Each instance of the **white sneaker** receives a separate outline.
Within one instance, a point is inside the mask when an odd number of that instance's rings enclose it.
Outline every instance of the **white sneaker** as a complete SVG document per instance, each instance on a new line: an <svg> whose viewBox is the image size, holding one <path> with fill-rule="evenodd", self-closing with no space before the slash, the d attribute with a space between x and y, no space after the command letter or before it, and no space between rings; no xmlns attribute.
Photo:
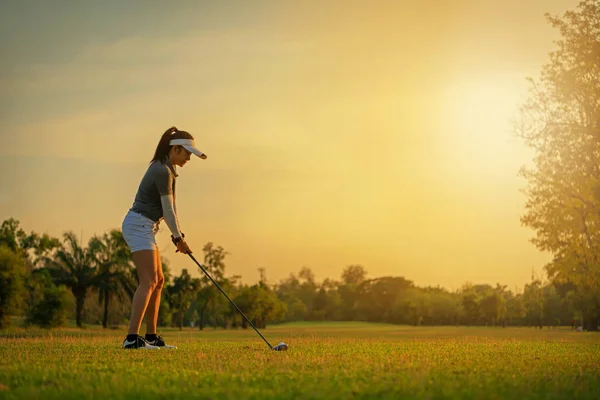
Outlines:
<svg viewBox="0 0 600 400"><path fill-rule="evenodd" d="M123 349L144 349L151 350L155 349L158 350L161 348L157 346L149 344L144 338L138 335L136 339L132 341L128 341L127 338L124 340L123 345Z"/></svg>
<svg viewBox="0 0 600 400"><path fill-rule="evenodd" d="M176 349L177 349L177 347L172 345L167 345L164 341L161 336L157 336L155 340L153 341L146 341L148 344L159 348Z"/></svg>

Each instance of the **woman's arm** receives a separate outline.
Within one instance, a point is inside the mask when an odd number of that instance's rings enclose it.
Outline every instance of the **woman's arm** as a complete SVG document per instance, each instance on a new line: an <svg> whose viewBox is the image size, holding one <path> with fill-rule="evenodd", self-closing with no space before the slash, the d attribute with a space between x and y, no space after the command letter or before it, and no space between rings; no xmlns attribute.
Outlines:
<svg viewBox="0 0 600 400"><path fill-rule="evenodd" d="M166 166L160 169L156 176L155 184L160 195L163 217L173 236L173 237L177 238L182 236L174 202L173 185L173 177Z"/></svg>
<svg viewBox="0 0 600 400"><path fill-rule="evenodd" d="M161 195L161 201L163 212L163 216L166 223L172 233L174 238L182 237L173 201L173 197L170 193L166 195Z"/></svg>

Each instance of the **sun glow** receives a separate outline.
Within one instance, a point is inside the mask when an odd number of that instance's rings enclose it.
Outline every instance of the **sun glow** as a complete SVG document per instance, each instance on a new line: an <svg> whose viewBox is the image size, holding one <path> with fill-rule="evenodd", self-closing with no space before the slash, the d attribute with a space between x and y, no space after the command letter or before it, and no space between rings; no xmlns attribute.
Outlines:
<svg viewBox="0 0 600 400"><path fill-rule="evenodd" d="M518 114L518 106L524 99L524 82L512 77L489 76L480 78L469 78L457 81L447 86L442 92L438 106L439 128L443 133L440 142L450 165L460 171L460 175L466 178L475 178L483 174L492 178L509 170L516 171L525 159L528 153L514 131L513 122Z"/></svg>

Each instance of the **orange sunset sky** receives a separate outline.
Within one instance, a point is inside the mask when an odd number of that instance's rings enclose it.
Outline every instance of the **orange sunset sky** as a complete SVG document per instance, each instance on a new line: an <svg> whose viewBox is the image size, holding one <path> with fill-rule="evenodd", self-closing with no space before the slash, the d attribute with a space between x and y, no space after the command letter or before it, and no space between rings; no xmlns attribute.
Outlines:
<svg viewBox="0 0 600 400"><path fill-rule="evenodd" d="M537 274L549 259L528 242L534 232L519 225L525 202L518 168L531 164L532 154L512 130L512 122L527 94L526 76L537 77L559 35L544 19L546 11L556 16L576 7L576 0L437 1L399 1L253 1L1 2L0 7L0 114L3 128L0 135L0 218L16 217L24 229L58 236L71 229L85 240L121 225L162 132L171 125L191 132L208 160L194 159L178 172L177 199L180 223L193 250L198 254L208 240L228 250L226 275L239 274L249 284L259 279L258 267L264 267L272 284L305 266L312 268L318 280L339 277L344 266L361 263L372 277L387 275L404 276L419 285L438 285L457 290L464 282L502 284L522 288L535 268ZM165 223L157 237L162 254L170 260L174 274L185 268L201 276L190 259L175 252Z"/></svg>

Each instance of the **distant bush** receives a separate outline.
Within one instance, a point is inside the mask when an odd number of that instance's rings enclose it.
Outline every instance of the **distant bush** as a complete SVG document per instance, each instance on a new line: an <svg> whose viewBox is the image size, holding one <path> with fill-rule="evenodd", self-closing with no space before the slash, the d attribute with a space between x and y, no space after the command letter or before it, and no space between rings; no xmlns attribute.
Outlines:
<svg viewBox="0 0 600 400"><path fill-rule="evenodd" d="M48 272L44 269L36 271L31 276L28 283L30 299L28 303L25 321L26 325L37 325L44 328L53 328L66 325L67 319L71 309L74 307L74 300L70 291L64 286L56 286L52 281Z"/></svg>
<svg viewBox="0 0 600 400"><path fill-rule="evenodd" d="M19 304L23 293L23 282L26 271L25 267L25 263L23 259L20 255L4 245L0 245L0 328L5 328L10 325L10 315L19 308Z"/></svg>

